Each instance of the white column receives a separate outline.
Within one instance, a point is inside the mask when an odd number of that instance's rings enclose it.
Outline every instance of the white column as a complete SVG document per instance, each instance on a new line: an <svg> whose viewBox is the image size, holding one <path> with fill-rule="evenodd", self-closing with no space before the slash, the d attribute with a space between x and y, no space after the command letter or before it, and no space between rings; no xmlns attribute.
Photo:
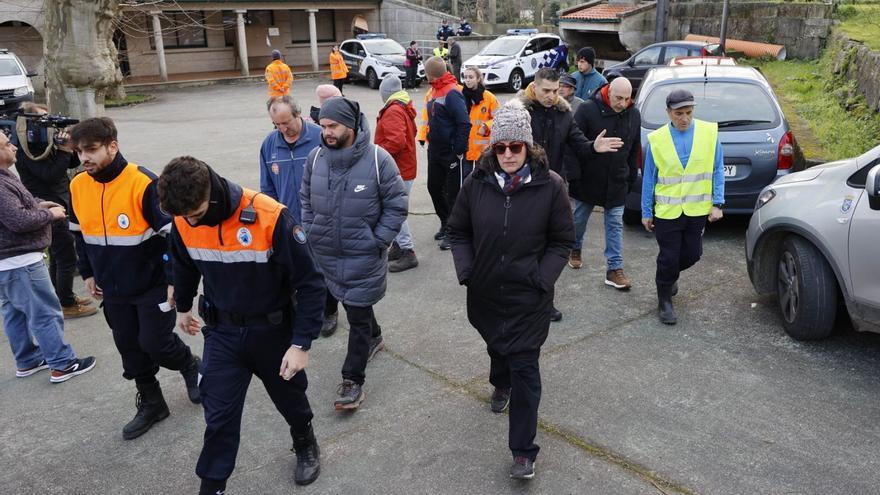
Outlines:
<svg viewBox="0 0 880 495"><path fill-rule="evenodd" d="M308 9L309 17L310 46L313 69L315 71L319 71L318 53L317 38L316 17L317 9Z"/></svg>
<svg viewBox="0 0 880 495"><path fill-rule="evenodd" d="M246 40L244 14L246 14L247 10L236 10L235 12L237 16L237 32L238 54L240 61L241 69L241 73L244 77L249 75L247 43Z"/></svg>
<svg viewBox="0 0 880 495"><path fill-rule="evenodd" d="M160 19L161 11L151 11L153 30L154 43L159 65L160 80L164 81L168 81L167 67L164 50L163 38Z"/></svg>

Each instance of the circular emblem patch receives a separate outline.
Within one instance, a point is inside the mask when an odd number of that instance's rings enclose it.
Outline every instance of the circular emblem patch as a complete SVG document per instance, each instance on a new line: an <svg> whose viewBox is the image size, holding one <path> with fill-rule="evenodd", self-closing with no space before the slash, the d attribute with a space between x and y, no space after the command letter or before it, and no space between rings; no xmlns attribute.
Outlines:
<svg viewBox="0 0 880 495"><path fill-rule="evenodd" d="M536 68L538 64L537 59L533 58L531 60L531 66L532 68Z"/></svg>
<svg viewBox="0 0 880 495"><path fill-rule="evenodd" d="M303 229L300 225L296 225L293 229L293 236L296 241L301 244L305 244L307 239L305 233Z"/></svg>
<svg viewBox="0 0 880 495"><path fill-rule="evenodd" d="M487 114L487 109L486 107L482 107L481 110L481 112L485 114L486 112Z"/></svg>
<svg viewBox="0 0 880 495"><path fill-rule="evenodd" d="M123 213L118 215L117 220L118 226L123 229L125 229L129 228L130 224L130 220L128 216L127 215Z"/></svg>
<svg viewBox="0 0 880 495"><path fill-rule="evenodd" d="M241 245L245 246L249 246L252 242L253 238L252 235L248 229L242 226L237 232L237 239Z"/></svg>
<svg viewBox="0 0 880 495"><path fill-rule="evenodd" d="M278 164L277 163L273 163L271 166L271 168L272 172L276 175L279 175L280 171L280 168Z"/></svg>

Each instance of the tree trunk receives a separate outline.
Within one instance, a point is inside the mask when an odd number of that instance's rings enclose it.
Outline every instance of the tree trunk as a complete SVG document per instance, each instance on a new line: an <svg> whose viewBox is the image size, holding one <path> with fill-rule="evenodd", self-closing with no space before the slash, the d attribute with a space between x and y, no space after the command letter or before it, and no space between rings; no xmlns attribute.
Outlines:
<svg viewBox="0 0 880 495"><path fill-rule="evenodd" d="M49 105L52 112L80 119L103 115L103 102L106 91L120 86L122 81L121 73L117 67L117 52L113 42L114 20L119 13L118 0L44 0L46 35L44 50Z"/></svg>

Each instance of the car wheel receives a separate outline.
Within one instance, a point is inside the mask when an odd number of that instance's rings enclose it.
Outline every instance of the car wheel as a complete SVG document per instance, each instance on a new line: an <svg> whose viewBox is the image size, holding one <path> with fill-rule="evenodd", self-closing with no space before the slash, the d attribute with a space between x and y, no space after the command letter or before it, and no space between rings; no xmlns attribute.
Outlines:
<svg viewBox="0 0 880 495"><path fill-rule="evenodd" d="M623 221L625 225L633 226L637 225L641 225L641 212L637 210L629 209L625 208L623 212Z"/></svg>
<svg viewBox="0 0 880 495"><path fill-rule="evenodd" d="M786 332L795 340L815 340L828 337L832 333L837 309L837 284L834 274L822 254L811 244L801 237L791 236L784 240L778 262L777 275L777 294Z"/></svg>
<svg viewBox="0 0 880 495"><path fill-rule="evenodd" d="M513 92L517 92L521 90L523 86L524 78L523 72L519 69L514 69L511 73L508 83L508 88Z"/></svg>
<svg viewBox="0 0 880 495"><path fill-rule="evenodd" d="M368 84L371 89L378 89L380 84L379 79L374 69L369 68L367 72L367 80Z"/></svg>

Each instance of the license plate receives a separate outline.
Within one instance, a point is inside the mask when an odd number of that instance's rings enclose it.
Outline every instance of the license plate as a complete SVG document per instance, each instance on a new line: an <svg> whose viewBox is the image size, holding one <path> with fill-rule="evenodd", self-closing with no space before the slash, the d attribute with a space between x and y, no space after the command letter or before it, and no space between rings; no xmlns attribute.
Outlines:
<svg viewBox="0 0 880 495"><path fill-rule="evenodd" d="M736 173L737 169L736 165L724 165L724 176L727 177L732 177L736 176Z"/></svg>

